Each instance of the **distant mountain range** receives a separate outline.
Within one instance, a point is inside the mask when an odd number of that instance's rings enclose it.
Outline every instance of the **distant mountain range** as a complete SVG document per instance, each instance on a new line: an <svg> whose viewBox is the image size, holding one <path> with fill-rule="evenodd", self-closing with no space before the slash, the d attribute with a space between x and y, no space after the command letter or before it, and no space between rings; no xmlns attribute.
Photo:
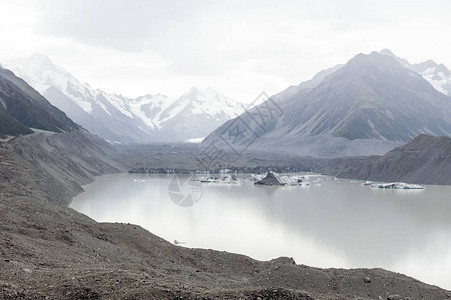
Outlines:
<svg viewBox="0 0 451 300"><path fill-rule="evenodd" d="M170 98L163 95L147 95L132 99L119 95L107 93L98 89L94 89L88 84L82 83L62 68L53 64L49 58L43 55L35 54L30 57L11 60L3 64L21 77L43 95L54 105L67 113L70 118L90 131L109 141L137 143L148 142L182 142L188 140L203 138L226 121L237 116L245 110L243 104L224 96L210 88L193 88L179 98Z"/></svg>
<svg viewBox="0 0 451 300"><path fill-rule="evenodd" d="M379 52L380 54L393 57L397 61L404 67L408 68L420 74L435 88L439 91L451 97L451 71L443 64L438 64L432 60L428 60L424 62L416 64L411 64L406 59L396 56L390 49L384 49ZM313 88L320 84L321 81L327 76L333 73L345 65L344 64L340 64L325 70L323 70L318 73L310 80L303 82L296 86L292 86L283 91L284 95L285 96L307 88Z"/></svg>
<svg viewBox="0 0 451 300"><path fill-rule="evenodd" d="M422 133L447 136L451 136L451 98L435 89L428 80L436 80L434 76L425 78L410 67L400 64L400 60L384 51L385 55L375 52L368 55L359 54L343 66L337 66L318 74L315 78L296 87L292 87L273 96L265 103L225 123L204 140L205 145L213 143L219 146L241 151L247 147L290 151L312 156L329 157L382 154L408 141ZM242 133L239 137L229 130L237 124L241 124ZM424 70L425 74L434 73L428 68L415 66L420 70ZM272 114L265 114L271 106L275 108Z"/></svg>
<svg viewBox="0 0 451 300"><path fill-rule="evenodd" d="M279 154L291 147L299 154L301 149L317 156L333 156L346 153L355 157L345 157L328 160L309 158L316 162L316 170L333 176L358 179L433 184L451 184L451 137L451 98L439 92L419 74L403 66L393 57L374 52L368 55L359 54L343 66L325 75L316 87L280 93L223 125L205 140L203 145L208 147L212 143L222 144L236 151L248 146L249 140L256 149L264 148L266 152L252 152L252 158L246 164L263 161L255 158L262 154L277 166ZM81 183L85 177L80 173L95 174L104 170L113 170L118 164L119 152L102 140L83 130L60 110L54 106L24 81L6 69L0 68L0 138L31 133L37 129L68 134L30 136L15 141L16 153L23 155L21 151L28 147L26 159L43 159L55 163L55 168L70 168ZM219 114L214 108L206 105L198 90L194 88L165 108L146 111L162 123L148 123L149 127L157 127L168 122L172 128L187 126L197 114ZM358 151L373 153L396 143L403 143L409 142L392 150L381 156L355 156ZM62 156L73 161L61 165L61 161L54 157L64 146L69 150ZM135 100L146 105L153 103L150 96ZM184 114L172 116L165 112L178 112L181 108L185 110ZM44 141L56 142L42 148L36 145ZM205 96L208 102L216 94L212 91ZM245 154L234 158L238 161L247 158ZM185 163L193 158L182 157ZM50 153L44 154L49 149L58 149ZM217 158L217 153L207 153ZM431 134L420 134L425 131ZM269 152L275 153L272 158Z"/></svg>
<svg viewBox="0 0 451 300"><path fill-rule="evenodd" d="M210 88L193 88L179 98L170 98L160 94L143 96L133 99L92 88L89 84L82 83L62 68L53 64L48 57L36 54L30 57L4 62L5 67L11 69L78 124L108 141L132 143L198 141L209 134L203 145L213 143L236 150L248 148L294 152L305 155L329 157L383 154L422 133L447 136L451 134L450 98L445 96L451 92L451 73L447 68L432 61L413 65L386 49L369 55L359 54L347 63L320 72L310 80L289 88L273 96L266 102L245 113L243 104L226 97ZM224 137L224 131L239 120L249 130L251 136L235 136L230 140ZM261 112L272 113L268 108L272 105L275 110L271 120L265 120ZM13 130L24 134L28 130L14 123ZM9 124L14 121L3 118Z"/></svg>
<svg viewBox="0 0 451 300"><path fill-rule="evenodd" d="M50 104L45 98L21 79L17 77L10 71L0 67L0 138L4 138L7 136L15 136L21 134L28 134L33 132L30 128L38 129L56 132L63 132L78 129L78 125L66 116L66 114Z"/></svg>
<svg viewBox="0 0 451 300"><path fill-rule="evenodd" d="M451 185L451 138L447 137L438 137L427 135L421 135L404 145L396 148L382 156L359 157L339 158L331 160L319 170L327 174L338 177L388 182L399 181L411 183L434 184L440 184Z"/></svg>

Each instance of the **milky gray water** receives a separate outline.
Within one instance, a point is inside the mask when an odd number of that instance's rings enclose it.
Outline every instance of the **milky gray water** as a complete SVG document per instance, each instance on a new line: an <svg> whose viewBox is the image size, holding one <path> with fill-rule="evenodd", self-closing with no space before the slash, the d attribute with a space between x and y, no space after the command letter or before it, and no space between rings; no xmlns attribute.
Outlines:
<svg viewBox="0 0 451 300"><path fill-rule="evenodd" d="M260 260L267 260L281 256L293 257L297 263L318 267L365 268L379 267L403 273L428 283L451 289L451 186L429 186L424 190L387 190L368 187L343 179L336 180L312 178L310 187L289 186L283 187L255 186L244 181L241 185L204 183L195 191L200 200L191 207L180 207L171 200L168 191L173 175L116 174L100 177L92 184L85 186L86 191L74 199L71 207L100 222L121 222L138 224L168 241L182 241L186 247L207 248L244 254ZM180 189L180 195L189 194L192 190L189 182ZM179 181L187 178L184 174Z"/></svg>

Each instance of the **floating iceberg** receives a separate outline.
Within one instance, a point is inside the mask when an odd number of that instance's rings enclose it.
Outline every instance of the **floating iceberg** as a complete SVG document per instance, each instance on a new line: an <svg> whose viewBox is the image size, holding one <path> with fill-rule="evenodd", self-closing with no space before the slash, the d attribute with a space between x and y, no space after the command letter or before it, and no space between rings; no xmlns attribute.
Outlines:
<svg viewBox="0 0 451 300"><path fill-rule="evenodd" d="M422 185L418 184L411 184L400 182L392 182L394 183L389 183L375 184L371 185L371 187L387 189L422 189L426 188Z"/></svg>
<svg viewBox="0 0 451 300"><path fill-rule="evenodd" d="M304 176L290 175L285 175L281 176L275 172L269 171L264 178L262 178L259 180L255 182L255 184L264 185L279 185L300 186L310 186L310 182L306 181L306 177Z"/></svg>
<svg viewBox="0 0 451 300"><path fill-rule="evenodd" d="M244 180L248 182L256 182L261 180L266 176L262 174L250 174L249 176L245 177L245 179Z"/></svg>
<svg viewBox="0 0 451 300"><path fill-rule="evenodd" d="M200 182L205 183L221 183L232 184L236 184L240 183L240 182L235 175L229 176L231 175L226 175L224 176L219 176L221 177L215 176L211 176L206 178L204 177L200 177L199 180Z"/></svg>
<svg viewBox="0 0 451 300"><path fill-rule="evenodd" d="M285 175L280 178L282 182L286 184L286 185L295 186L310 186L310 182L306 181L306 177L304 176L289 175Z"/></svg>
<svg viewBox="0 0 451 300"><path fill-rule="evenodd" d="M270 171L268 171L267 175L262 179L260 180L255 182L254 184L259 185L284 185L286 184L277 173Z"/></svg>
<svg viewBox="0 0 451 300"><path fill-rule="evenodd" d="M135 179L132 181L140 183L145 182L147 181L143 179Z"/></svg>

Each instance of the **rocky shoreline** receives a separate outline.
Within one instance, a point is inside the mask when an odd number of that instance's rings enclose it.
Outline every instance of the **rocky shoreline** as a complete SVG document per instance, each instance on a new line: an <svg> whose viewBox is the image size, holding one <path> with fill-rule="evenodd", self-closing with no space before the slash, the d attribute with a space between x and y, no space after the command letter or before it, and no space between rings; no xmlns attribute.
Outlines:
<svg viewBox="0 0 451 300"><path fill-rule="evenodd" d="M119 163L111 146L86 133L74 132L47 137L40 135L19 138L0 145L0 216L0 299L274 299L451 299L451 292L438 287L425 284L407 276L379 269L321 269L298 264L289 258L278 258L267 262L258 261L242 255L204 249L190 249L174 245L135 225L115 223L98 223L66 206L69 199L82 191L81 185L92 181L95 176L108 173L123 172L129 167Z"/></svg>

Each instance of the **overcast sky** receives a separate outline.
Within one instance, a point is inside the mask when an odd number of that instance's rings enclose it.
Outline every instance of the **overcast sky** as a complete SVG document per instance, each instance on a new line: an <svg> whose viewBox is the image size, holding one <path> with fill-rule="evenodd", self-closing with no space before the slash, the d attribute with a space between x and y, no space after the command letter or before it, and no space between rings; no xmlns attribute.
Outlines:
<svg viewBox="0 0 451 300"><path fill-rule="evenodd" d="M451 1L442 0L418 1L367 1L363 0L347 1L249 1L239 0L209 1L69 0L41 1L0 0L0 60L40 53L49 56L53 62L63 67L83 82L88 82L94 87L132 97L147 94L161 93L170 96L178 96L193 86L209 86L233 98L246 102L251 101L263 90L272 94L310 78L320 70L345 62L360 52L366 53L387 48L414 63L430 59L451 67Z"/></svg>

